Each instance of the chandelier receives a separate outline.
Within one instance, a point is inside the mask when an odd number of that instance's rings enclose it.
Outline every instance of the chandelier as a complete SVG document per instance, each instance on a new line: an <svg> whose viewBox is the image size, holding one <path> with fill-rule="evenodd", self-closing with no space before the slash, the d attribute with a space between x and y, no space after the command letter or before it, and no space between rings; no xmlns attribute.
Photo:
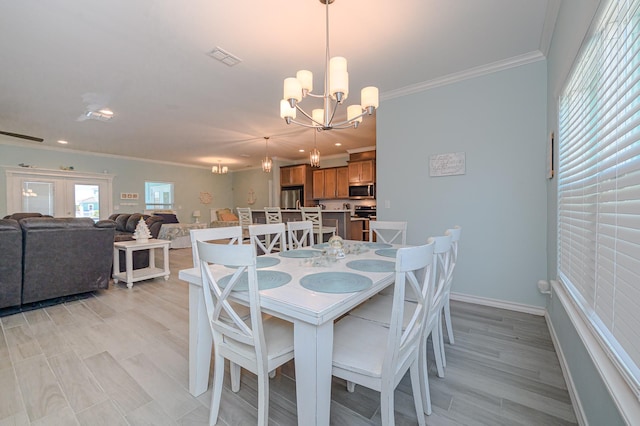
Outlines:
<svg viewBox="0 0 640 426"><path fill-rule="evenodd" d="M218 162L218 166L214 165L211 170L213 174L227 174L228 172L228 167L226 166L221 166L221 162L219 160Z"/></svg>
<svg viewBox="0 0 640 426"><path fill-rule="evenodd" d="M266 173L270 173L272 169L272 160L268 155L268 143L269 137L264 137L265 141L265 153L266 151L265 157L262 161L262 171Z"/></svg>
<svg viewBox="0 0 640 426"><path fill-rule="evenodd" d="M329 49L329 5L335 0L318 0L326 6L326 44L324 84L324 94L313 94L313 76L311 71L305 70L298 71L295 77L285 78L284 83L284 98L280 103L280 116L289 124L293 123L305 127L314 128L318 130L344 129L352 127L357 128L362 121L364 115L372 115L379 103L378 96L378 88L372 86L363 88L361 92L361 105L351 105L347 107L347 119L339 122L333 122L338 107L347 99L349 93L348 82L347 60L343 57L336 57L330 58ZM323 109L313 109L311 115L303 110L299 104L306 97L323 98ZM296 121L296 114L298 110L309 122Z"/></svg>
<svg viewBox="0 0 640 426"><path fill-rule="evenodd" d="M317 147L316 135L317 133L318 132L314 131L314 147L310 152L310 166L313 167L319 168L320 166L320 153Z"/></svg>

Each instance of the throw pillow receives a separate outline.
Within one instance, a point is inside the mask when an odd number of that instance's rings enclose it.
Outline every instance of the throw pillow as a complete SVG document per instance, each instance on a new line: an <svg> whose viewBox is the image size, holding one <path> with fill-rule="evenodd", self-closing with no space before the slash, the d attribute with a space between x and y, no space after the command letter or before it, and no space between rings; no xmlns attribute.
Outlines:
<svg viewBox="0 0 640 426"><path fill-rule="evenodd" d="M230 212L228 213L219 213L218 216L222 221L238 221L239 219L236 215Z"/></svg>
<svg viewBox="0 0 640 426"><path fill-rule="evenodd" d="M230 209L228 208L224 208L216 211L217 220L223 220L221 216L223 214L227 214L232 213Z"/></svg>

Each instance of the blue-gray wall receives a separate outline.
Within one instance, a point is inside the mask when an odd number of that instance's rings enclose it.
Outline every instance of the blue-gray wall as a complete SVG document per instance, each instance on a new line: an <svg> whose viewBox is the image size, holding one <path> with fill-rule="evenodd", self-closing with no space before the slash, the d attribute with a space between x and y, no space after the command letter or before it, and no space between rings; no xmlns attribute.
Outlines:
<svg viewBox="0 0 640 426"><path fill-rule="evenodd" d="M106 172L115 175L113 182L113 204L115 212L141 212L144 208L145 181L174 182L175 204L179 221L188 223L193 222L192 211L201 210L201 222L209 222L209 207L232 206L232 174L224 175L212 175L209 168L183 166L174 164L131 159L122 157L87 154L65 149L46 149L31 147L29 143L21 144L14 144L9 140L0 136L0 166L17 166L21 163L32 165L45 169L58 169L62 166L73 166L75 171L81 172L102 173ZM15 212L7 212L6 179L4 172L0 168L0 217ZM138 206L119 206L123 202L131 202L131 200L119 200L122 192L139 194ZM213 197L213 201L208 205L200 203L200 192L209 192Z"/></svg>
<svg viewBox="0 0 640 426"><path fill-rule="evenodd" d="M546 103L546 61L540 61L383 102L377 115L377 191L378 218L382 220L408 220L408 243L423 243L429 236L442 235L446 229L455 225L462 225L461 254L453 287L455 292L542 308L546 302L535 286L538 280L546 277L546 198L545 165ZM466 174L446 177L429 177L429 157L436 154L464 152L466 156Z"/></svg>

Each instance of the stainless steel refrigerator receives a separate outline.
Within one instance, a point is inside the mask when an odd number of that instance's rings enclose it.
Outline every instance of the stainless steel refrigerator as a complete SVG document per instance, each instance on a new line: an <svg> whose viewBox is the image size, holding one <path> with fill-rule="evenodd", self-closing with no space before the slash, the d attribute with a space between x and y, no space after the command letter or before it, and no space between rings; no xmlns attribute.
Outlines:
<svg viewBox="0 0 640 426"><path fill-rule="evenodd" d="M288 188L283 188L281 191L281 200L280 205L281 209L299 209L303 204L303 187L290 187Z"/></svg>

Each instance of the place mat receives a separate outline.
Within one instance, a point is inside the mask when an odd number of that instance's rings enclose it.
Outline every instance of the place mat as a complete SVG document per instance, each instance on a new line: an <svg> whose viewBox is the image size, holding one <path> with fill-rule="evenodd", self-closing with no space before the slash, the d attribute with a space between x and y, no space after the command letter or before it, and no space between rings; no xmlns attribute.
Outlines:
<svg viewBox="0 0 640 426"><path fill-rule="evenodd" d="M369 248L374 249L389 248L393 246L391 244L374 242L367 242L363 244Z"/></svg>
<svg viewBox="0 0 640 426"><path fill-rule="evenodd" d="M258 270L257 274L259 291L279 287L288 283L292 278L290 274L284 272L267 270ZM248 291L248 275L246 271L239 276L239 280L235 286L233 291ZM233 275L231 274L223 277L217 281L220 288L225 288L231 279Z"/></svg>
<svg viewBox="0 0 640 426"><path fill-rule="evenodd" d="M289 258L309 258L321 256L322 253L320 251L316 250L294 249L296 250L291 250L280 252L278 256Z"/></svg>
<svg viewBox="0 0 640 426"><path fill-rule="evenodd" d="M395 263L390 261L383 260L369 259L362 259L351 261L346 263L346 266L352 269L367 272L391 272L395 271Z"/></svg>
<svg viewBox="0 0 640 426"><path fill-rule="evenodd" d="M329 243L317 243L319 244L314 244L312 247L315 249L324 249L329 247Z"/></svg>
<svg viewBox="0 0 640 426"><path fill-rule="evenodd" d="M372 280L367 277L358 274L346 272L322 272L304 276L300 281L301 285L308 290L325 293L350 293L364 290L372 286Z"/></svg>
<svg viewBox="0 0 640 426"><path fill-rule="evenodd" d="M256 268L265 268L269 267L274 266L280 263L280 259L273 257L262 256L258 256L256 259ZM239 268L237 266L229 265L225 265L226 267L235 269Z"/></svg>
<svg viewBox="0 0 640 426"><path fill-rule="evenodd" d="M397 253L397 249L393 248L387 248L383 249L380 249L375 251L374 253L381 256L390 257L395 258Z"/></svg>

